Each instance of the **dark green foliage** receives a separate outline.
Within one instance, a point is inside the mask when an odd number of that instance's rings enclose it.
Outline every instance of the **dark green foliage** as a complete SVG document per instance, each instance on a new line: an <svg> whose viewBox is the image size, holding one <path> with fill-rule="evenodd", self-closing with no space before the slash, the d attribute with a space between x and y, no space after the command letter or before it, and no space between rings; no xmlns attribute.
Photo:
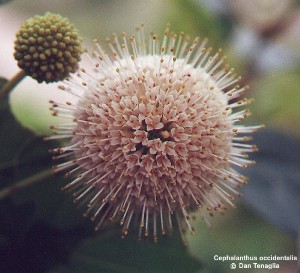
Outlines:
<svg viewBox="0 0 300 273"><path fill-rule="evenodd" d="M244 199L261 214L283 229L297 236L300 224L300 160L300 142L296 139L289 136L272 131L265 131L256 135L256 142L261 151L255 155L255 159L258 163L256 167L245 171L245 174L251 178L251 186L244 188Z"/></svg>
<svg viewBox="0 0 300 273"><path fill-rule="evenodd" d="M0 5L5 4L13 0L0 0Z"/></svg>
<svg viewBox="0 0 300 273"><path fill-rule="evenodd" d="M198 272L201 268L200 263L197 259L190 256L182 244L179 234L173 234L173 237L160 238L157 244L147 241L138 241L135 233L121 240L120 235L104 233L84 241L77 247L73 253L68 266L61 267L51 272L68 273L66 272L79 273L83 272L88 273L102 272L109 273L131 272L129 273L180 273L184 272L187 273Z"/></svg>

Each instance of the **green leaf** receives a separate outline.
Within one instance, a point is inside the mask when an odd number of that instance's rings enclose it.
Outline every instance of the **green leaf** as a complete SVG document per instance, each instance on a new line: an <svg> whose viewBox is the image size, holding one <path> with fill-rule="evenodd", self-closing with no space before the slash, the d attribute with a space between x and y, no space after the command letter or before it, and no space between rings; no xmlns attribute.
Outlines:
<svg viewBox="0 0 300 273"><path fill-rule="evenodd" d="M209 38L209 46L213 46L218 47L222 46L221 41L225 39L225 35L228 31L223 28L228 25L223 24L219 21L205 9L199 4L194 1L190 0L172 0L169 11L169 20L168 20L171 24L172 29L176 32L184 31L186 34L191 35L192 38L197 36Z"/></svg>
<svg viewBox="0 0 300 273"><path fill-rule="evenodd" d="M219 256L234 255L241 256L245 255L254 256L284 255L293 253L293 243L294 239L282 232L262 218L256 215L248 209L238 204L238 210L229 210L225 216L221 215L215 215L213 219L209 219L212 227L208 228L201 218L194 224L199 226L199 231L193 236L188 236L189 248L191 252L196 256L201 257L204 267L212 273L229 273L234 272L230 267L230 261L216 261L213 256L217 255ZM251 187L251 180L248 186Z"/></svg>
<svg viewBox="0 0 300 273"><path fill-rule="evenodd" d="M199 272L201 268L200 262L189 255L184 247L178 234L173 234L173 237L160 238L158 243L147 241L137 241L137 236L131 235L123 239L116 235L111 235L109 233L103 233L96 237L83 241L73 253L69 265L58 268L51 272L68 273L70 272L75 273L94 273L98 272L113 273L166 273L180 273L184 272L186 273Z"/></svg>
<svg viewBox="0 0 300 273"><path fill-rule="evenodd" d="M56 227L65 229L86 222L88 223L88 220L84 219L73 203L71 195L61 191L61 189L67 182L62 175L51 175L51 166L56 163L52 161L51 156L48 151L50 149L56 147L57 143L51 143L43 141L40 137L29 143L23 149L19 156L19 160L23 163L18 166L14 172L15 176L18 180L34 176L40 173L45 173L43 180L20 191L13 195L13 199L16 205L17 204L33 203L35 210L35 220L42 220Z"/></svg>
<svg viewBox="0 0 300 273"><path fill-rule="evenodd" d="M13 182L14 176L13 168L18 166L19 162L19 154L22 149L26 143L35 137L32 133L24 128L17 122L13 116L10 111L8 101L6 96L0 102L0 141L1 145L0 162L0 170L1 186L7 185ZM2 79L0 85L5 83Z"/></svg>
<svg viewBox="0 0 300 273"><path fill-rule="evenodd" d="M13 0L0 0L0 5L5 4Z"/></svg>
<svg viewBox="0 0 300 273"><path fill-rule="evenodd" d="M34 217L31 224L38 220L42 220L52 224L57 227L66 228L83 222L82 217L72 204L71 197L67 197L67 194L61 192L61 187L67 182L60 176L52 176L50 172L45 173L45 170L49 170L54 163L48 150L57 146L57 143L46 142L41 138L36 136L30 131L21 126L16 120L10 111L9 105L6 97L0 101L0 140L1 144L0 161L0 176L2 189L15 185L27 179L35 178L37 174L45 177L37 182L12 194L12 199L16 205L32 204L34 208ZM0 88L5 82L5 80L0 80Z"/></svg>
<svg viewBox="0 0 300 273"><path fill-rule="evenodd" d="M29 205L24 205L16 206L8 200L0 200L0 214L3 225L0 225L0 245L1 253L0 272L44 272L49 269L66 263L75 246L84 238L90 234L85 229L78 227L62 230L54 228L41 221L32 224L32 219L33 207Z"/></svg>
<svg viewBox="0 0 300 273"><path fill-rule="evenodd" d="M293 70L295 71L273 72L257 80L253 85L254 95L256 100L252 108L253 118L263 123L268 127L279 129L286 132L290 132L300 137L300 124L299 122L300 118L299 103L300 99L299 84L300 70Z"/></svg>
<svg viewBox="0 0 300 273"><path fill-rule="evenodd" d="M255 167L243 170L243 175L248 176L251 184L243 189L243 199L260 214L282 229L292 234L296 237L299 231L300 221L300 167L300 141L288 135L265 129L255 134L255 142L259 148L259 152L251 157L258 163Z"/></svg>
<svg viewBox="0 0 300 273"><path fill-rule="evenodd" d="M8 80L4 78L0 77L0 91L2 88Z"/></svg>

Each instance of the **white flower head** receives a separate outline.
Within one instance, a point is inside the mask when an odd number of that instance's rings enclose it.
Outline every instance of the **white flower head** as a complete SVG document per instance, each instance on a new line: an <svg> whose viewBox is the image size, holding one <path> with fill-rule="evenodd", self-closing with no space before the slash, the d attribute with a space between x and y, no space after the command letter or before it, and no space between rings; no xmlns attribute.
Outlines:
<svg viewBox="0 0 300 273"><path fill-rule="evenodd" d="M86 215L90 215L96 223L96 229L109 220L119 222L122 226L122 234L126 235L130 227L138 226L139 236L152 234L156 240L159 231L163 234L171 232L173 224L173 214L176 214L180 227L194 232L190 212L198 208L209 213L222 212L229 206L234 207L232 202L240 187L248 181L234 169L237 167L245 167L254 163L247 158L247 153L255 151L255 146L244 143L250 139L247 135L261 126L246 127L237 124L249 114L247 110L234 110L249 103L248 99L237 100L247 87L237 86L240 79L225 63L220 49L212 55L212 48L206 48L207 39L202 41L198 38L191 42L182 34L171 34L168 26L162 38L152 33L146 40L142 26L137 29L137 33L129 37L123 32L121 39L114 35L109 41L107 53L96 41L94 51L86 57L90 59L90 67L82 68L77 75L66 81L59 88L80 98L77 104L52 102L53 114L63 116L70 121L62 126L52 127L57 134L49 138L70 140L66 146L52 150L60 155L55 158L64 162L55 167L56 172L64 171L74 179L63 188L74 192L76 202L87 205Z"/></svg>

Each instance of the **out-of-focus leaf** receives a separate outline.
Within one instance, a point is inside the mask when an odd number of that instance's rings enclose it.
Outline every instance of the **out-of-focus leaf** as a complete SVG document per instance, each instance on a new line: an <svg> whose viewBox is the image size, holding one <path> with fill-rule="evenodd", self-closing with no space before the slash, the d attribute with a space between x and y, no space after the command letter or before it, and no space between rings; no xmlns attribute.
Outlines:
<svg viewBox="0 0 300 273"><path fill-rule="evenodd" d="M42 138L36 136L31 132L20 125L11 113L8 105L7 98L3 98L0 103L0 140L1 144L0 163L0 176L1 182L0 189L14 185L18 182L42 172L50 168L53 164L51 157L48 151L51 148L56 147L56 143L45 142ZM69 199L65 193L61 192L60 188L66 183L61 176L50 176L48 178L16 193L12 195L14 203L17 205L33 204L36 219L40 219L61 227L68 227L83 222L82 218L79 212L74 209L70 196Z"/></svg>
<svg viewBox="0 0 300 273"><path fill-rule="evenodd" d="M11 113L9 107L7 100L7 96L0 101L0 141L1 145L0 162L0 169L1 187L5 186L13 182L13 167L16 167L19 163L18 155L20 150L27 142L35 137L32 133L20 126Z"/></svg>
<svg viewBox="0 0 300 273"><path fill-rule="evenodd" d="M257 256L280 255L295 254L290 252L294 241L288 234L283 233L264 219L255 214L241 204L237 204L237 210L230 209L225 215L217 215L209 220L212 226L211 228L208 228L206 223L199 217L194 225L196 228L196 235L188 235L188 245L191 252L195 256L200 257L204 267L212 273L229 273L234 271L230 267L230 261L224 262L215 260L215 255L222 256L231 256L235 255L240 256L246 255L251 256ZM237 269L237 272L242 272Z"/></svg>
<svg viewBox="0 0 300 273"><path fill-rule="evenodd" d="M0 0L0 5L5 4L13 0Z"/></svg>
<svg viewBox="0 0 300 273"><path fill-rule="evenodd" d="M283 131L290 132L299 136L300 136L300 93L299 84L300 70L294 70L296 71L282 72L273 72L270 74L263 77L253 84L254 96L256 100L255 104L253 104L253 118L266 124L269 128L271 127L279 129Z"/></svg>
<svg viewBox="0 0 300 273"><path fill-rule="evenodd" d="M21 81L23 82L15 88L11 93L9 97L9 102L11 111L16 119L18 121L26 128L38 135L50 135L52 132L49 127L53 124L58 124L64 121L58 117L54 117L49 109L50 105L48 100L69 101L68 97L62 94L64 93L58 92L57 83L51 83L47 84L43 83L40 84L31 78L27 77Z"/></svg>
<svg viewBox="0 0 300 273"><path fill-rule="evenodd" d="M250 178L250 184L244 188L244 200L253 207L260 213L269 219L278 226L296 235L299 231L300 223L300 142L286 135L278 133L274 131L267 131L265 130L255 135L255 141L261 150L254 156L257 163L255 167L245 170L245 174Z"/></svg>
<svg viewBox="0 0 300 273"><path fill-rule="evenodd" d="M61 230L52 227L42 222L33 222L34 207L29 204L25 204L16 206L8 200L0 200L0 207L1 222L0 229L0 272L3 273L44 272L50 268L54 267L67 262L69 255L74 247L84 238L88 235L86 230L78 227Z"/></svg>
<svg viewBox="0 0 300 273"><path fill-rule="evenodd" d="M82 217L80 211L76 209L69 194L61 191L61 187L67 183L67 182L62 175L50 175L42 181L20 191L14 194L13 197L14 203L18 205L29 203L33 204L36 219L45 221L56 227L63 228L68 228L88 221ZM54 148L57 144L43 141L41 138L36 138L25 146L19 153L18 158L20 162L24 162L15 168L14 173L14 179L17 180L45 171L45 169L49 169L54 164L48 151L50 148Z"/></svg>
<svg viewBox="0 0 300 273"><path fill-rule="evenodd" d="M190 0L172 0L170 7L170 16L169 20L172 26L172 30L179 31L184 31L187 35L191 35L192 38L200 35L202 38L207 36L210 40L209 45L217 47L217 48L222 46L221 41L224 37L224 24L222 24L203 7L199 4L194 1Z"/></svg>
<svg viewBox="0 0 300 273"><path fill-rule="evenodd" d="M7 81L7 79L0 77L0 89L2 89L2 88Z"/></svg>
<svg viewBox="0 0 300 273"><path fill-rule="evenodd" d="M157 244L147 241L137 241L136 236L132 235L122 240L119 235L111 235L107 237L103 234L82 242L72 255L69 265L57 269L51 272L62 273L83 273L81 272L90 273L100 272L111 273L163 273L179 273L200 272L201 266L198 260L188 255L182 244L180 237L176 234L169 238L160 238Z"/></svg>

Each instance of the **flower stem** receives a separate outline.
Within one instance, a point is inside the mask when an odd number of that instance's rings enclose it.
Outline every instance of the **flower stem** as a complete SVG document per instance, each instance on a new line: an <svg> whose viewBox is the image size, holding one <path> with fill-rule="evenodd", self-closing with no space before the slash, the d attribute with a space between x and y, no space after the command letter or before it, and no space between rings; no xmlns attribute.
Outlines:
<svg viewBox="0 0 300 273"><path fill-rule="evenodd" d="M1 200L14 193L17 192L22 189L32 185L36 183L44 181L44 180L52 175L52 169L50 168L41 172L29 177L22 180L13 185L9 186L5 188L0 191L0 200Z"/></svg>
<svg viewBox="0 0 300 273"><path fill-rule="evenodd" d="M0 99L2 98L10 92L26 75L24 71L25 70L20 70L15 76L6 83L0 91Z"/></svg>

